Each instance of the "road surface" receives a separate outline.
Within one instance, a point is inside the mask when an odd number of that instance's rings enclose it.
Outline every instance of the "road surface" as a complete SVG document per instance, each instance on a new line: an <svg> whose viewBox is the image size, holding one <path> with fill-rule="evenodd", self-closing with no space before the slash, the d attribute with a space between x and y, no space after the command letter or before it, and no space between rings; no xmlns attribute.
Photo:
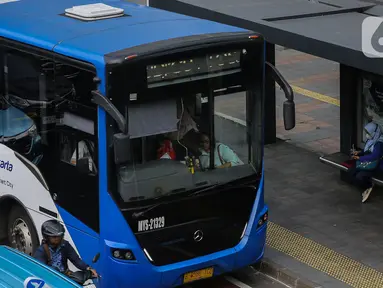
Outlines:
<svg viewBox="0 0 383 288"><path fill-rule="evenodd" d="M276 282L276 281L262 274L258 273L258 274L249 275L249 274L244 277L239 277L235 275L231 276L223 276L208 280L198 282L194 283L196 284L183 286L183 287L188 288L287 288L284 284Z"/></svg>

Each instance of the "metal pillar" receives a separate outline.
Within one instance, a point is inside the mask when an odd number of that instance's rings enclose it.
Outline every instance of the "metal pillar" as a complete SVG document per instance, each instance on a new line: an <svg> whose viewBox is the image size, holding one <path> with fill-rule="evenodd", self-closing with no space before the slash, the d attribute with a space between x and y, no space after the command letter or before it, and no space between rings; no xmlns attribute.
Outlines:
<svg viewBox="0 0 383 288"><path fill-rule="evenodd" d="M351 148L353 144L357 145L358 125L357 123L358 119L358 88L361 88L358 84L360 74L358 70L352 67L340 64L340 152L347 154L349 154ZM341 179L345 181L349 181L346 172L341 172Z"/></svg>
<svg viewBox="0 0 383 288"><path fill-rule="evenodd" d="M265 115L264 122L265 120L264 137L265 137L264 142L266 144L271 144L276 142L276 103L275 82L273 78L272 79L270 68L266 66L265 77ZM266 43L266 61L267 61L275 66L275 45L271 43Z"/></svg>
<svg viewBox="0 0 383 288"><path fill-rule="evenodd" d="M357 126L357 118L358 112L357 108L358 100L358 88L359 74L357 69L341 64L340 65L340 149L342 153L348 154L353 144L357 145Z"/></svg>

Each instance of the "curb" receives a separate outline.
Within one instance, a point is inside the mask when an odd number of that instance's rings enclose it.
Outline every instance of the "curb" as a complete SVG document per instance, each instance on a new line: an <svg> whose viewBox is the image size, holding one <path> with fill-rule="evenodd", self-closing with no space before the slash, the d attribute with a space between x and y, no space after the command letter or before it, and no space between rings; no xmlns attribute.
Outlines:
<svg viewBox="0 0 383 288"><path fill-rule="evenodd" d="M297 274L267 258L263 258L260 262L252 266L256 270L279 281L292 288L321 288L324 287L301 277Z"/></svg>
<svg viewBox="0 0 383 288"><path fill-rule="evenodd" d="M279 45L276 45L275 43L275 50L280 51L287 50L291 50L291 48Z"/></svg>

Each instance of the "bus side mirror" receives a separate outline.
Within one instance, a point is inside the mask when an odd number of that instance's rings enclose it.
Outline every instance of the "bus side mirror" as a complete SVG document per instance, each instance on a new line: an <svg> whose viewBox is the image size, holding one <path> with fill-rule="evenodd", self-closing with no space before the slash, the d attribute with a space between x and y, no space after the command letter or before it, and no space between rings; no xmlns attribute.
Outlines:
<svg viewBox="0 0 383 288"><path fill-rule="evenodd" d="M128 163L131 161L130 140L130 136L127 134L122 133L118 133L113 135L114 159L116 165L119 165Z"/></svg>
<svg viewBox="0 0 383 288"><path fill-rule="evenodd" d="M101 107L115 120L121 132L127 134L128 130L127 122L123 115L120 113L118 109L114 106L110 100L102 95L100 91L96 90L92 90L94 91L91 91L93 97L92 98L92 102Z"/></svg>
<svg viewBox="0 0 383 288"><path fill-rule="evenodd" d="M287 100L284 102L283 107L283 114L285 130L290 130L294 128L295 126L295 109L294 96L292 88L281 74L276 68L275 66L268 62L265 62L266 66L270 68L271 76L273 77L274 81L278 83L278 84L284 92L285 96Z"/></svg>
<svg viewBox="0 0 383 288"><path fill-rule="evenodd" d="M292 101L286 100L283 104L283 115L285 130L290 130L294 128L295 126L295 103Z"/></svg>
<svg viewBox="0 0 383 288"><path fill-rule="evenodd" d="M96 104L103 108L116 122L121 132L113 135L114 157L115 164L119 165L129 163L131 159L130 148L130 137L128 133L128 125L127 120L112 103L109 99L103 96L100 91L96 90L92 90L92 101Z"/></svg>

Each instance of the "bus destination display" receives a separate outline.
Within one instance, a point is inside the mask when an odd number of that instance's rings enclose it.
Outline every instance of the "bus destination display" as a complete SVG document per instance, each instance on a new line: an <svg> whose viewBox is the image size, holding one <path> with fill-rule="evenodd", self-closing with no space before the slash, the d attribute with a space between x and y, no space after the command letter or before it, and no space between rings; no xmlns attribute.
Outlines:
<svg viewBox="0 0 383 288"><path fill-rule="evenodd" d="M182 78L200 75L206 75L219 72L236 69L240 69L240 57L241 53L240 49L235 51L211 54L203 57L198 57L169 62L160 64L150 65L146 66L147 74L147 83L150 84L158 82L175 80Z"/></svg>

